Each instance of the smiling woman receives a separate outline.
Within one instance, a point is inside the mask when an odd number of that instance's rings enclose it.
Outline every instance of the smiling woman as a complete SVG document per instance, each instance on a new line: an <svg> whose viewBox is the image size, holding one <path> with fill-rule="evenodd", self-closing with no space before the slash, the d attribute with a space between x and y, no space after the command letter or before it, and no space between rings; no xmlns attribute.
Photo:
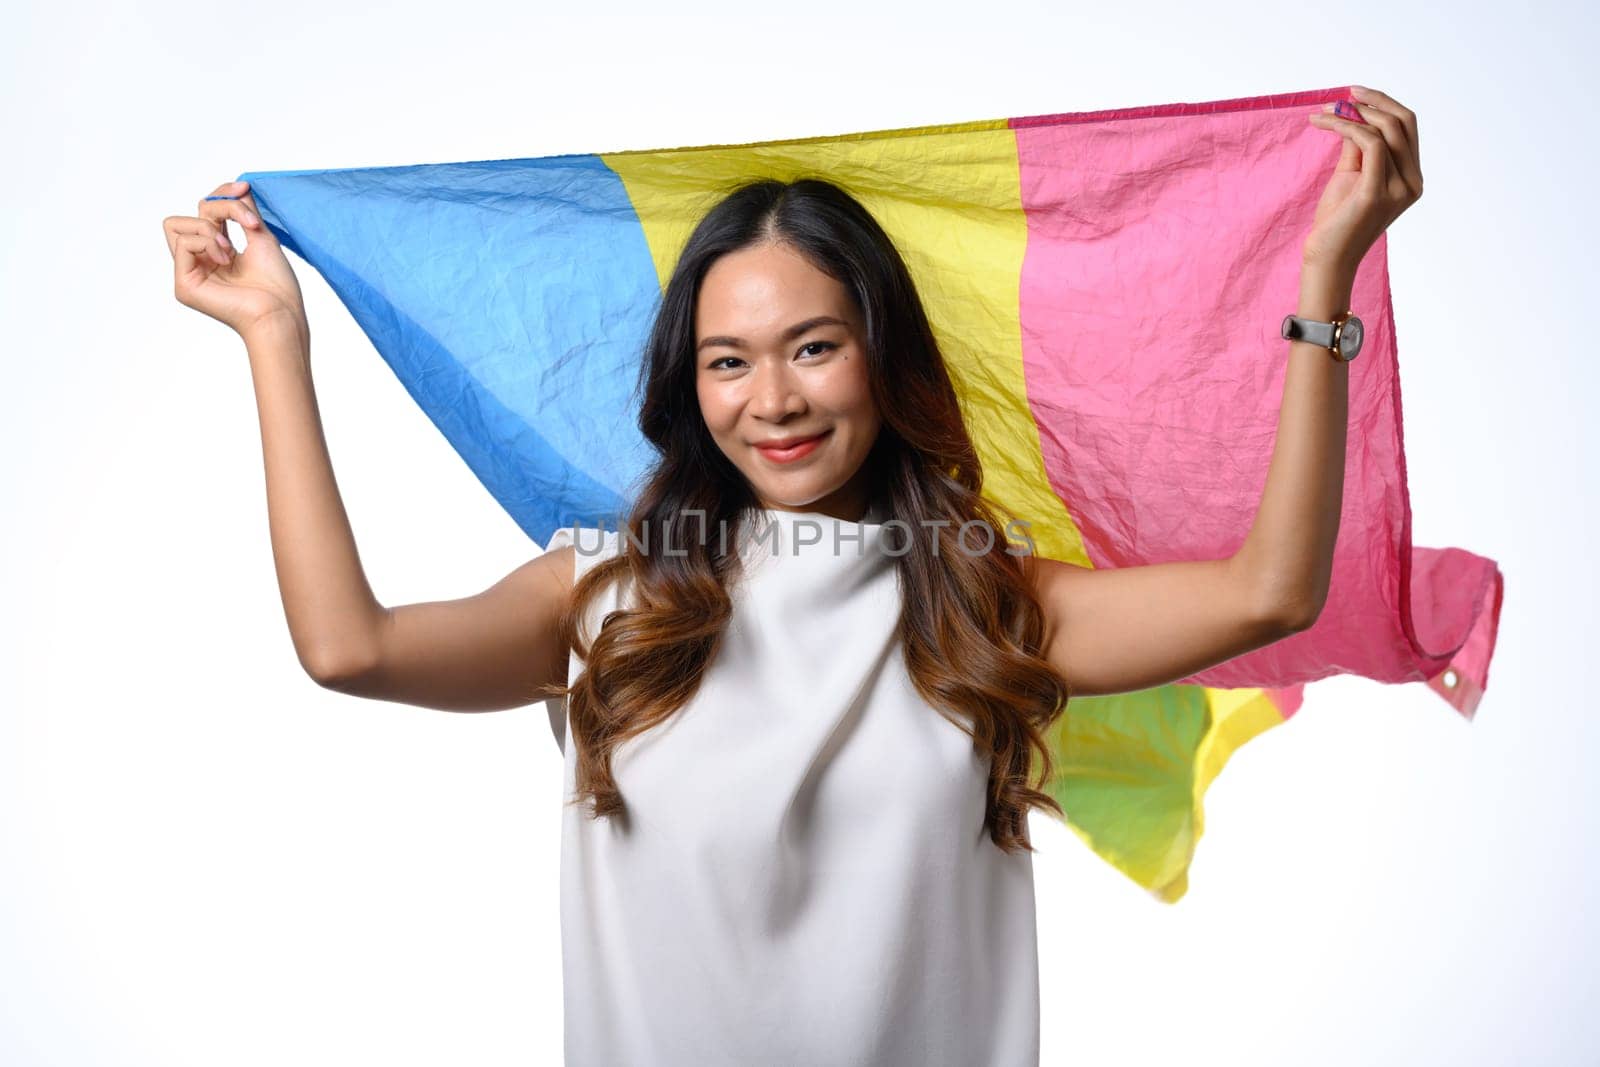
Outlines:
<svg viewBox="0 0 1600 1067"><path fill-rule="evenodd" d="M667 285L645 354L640 428L659 454L623 530L575 557L574 594L562 627L572 650L566 697L563 901L568 1049L578 1063L646 1062L661 1048L716 1049L740 1062L1035 1063L1039 1020L1029 809L1061 809L1037 784L1051 763L1041 733L1066 705L1067 683L1042 655L1047 625L1022 555L1001 539L976 552L956 531L975 522L999 531L1002 515L981 493L982 471L948 372L905 264L876 219L836 184L806 179L752 182L731 192L695 228ZM783 543L770 554L753 550L763 537ZM733 530L732 545L705 530ZM619 1026L616 1003L633 1006Z"/></svg>
<svg viewBox="0 0 1600 1067"><path fill-rule="evenodd" d="M1130 202L1151 205L1138 168L1104 188L1057 189L1072 118L956 127L961 187L918 196L924 225L898 229L937 284L949 362L899 248L856 194L761 155L761 177L699 199L720 155L621 154L600 168L568 159L468 170L461 181L543 189L584 219L586 241L626 213L600 209L621 171L637 214L600 246L651 250L649 335L612 346L641 361L638 433L654 455L628 488L626 527L591 544L563 529L543 554L476 598L383 608L367 588L319 436L306 365L303 312L273 233L260 232L239 259L217 243L219 219L259 227L249 194L169 223L181 297L246 333L262 411L275 554L296 649L319 682L353 694L458 709L515 706L549 694L564 767L562 922L567 1062L1037 1063L1039 1010L1029 812L1063 813L1049 786L1058 754L1071 780L1135 781L1129 789L1068 797L1079 825L1112 807L1138 809L1101 853L1173 900L1199 827L1197 799L1233 745L1269 724L1257 699L1169 701L1177 682L1312 626L1327 598L1343 488L1349 347L1331 352L1306 339L1348 327L1353 272L1376 236L1420 191L1414 115L1377 93L1355 122L1312 119L1346 139L1306 241L1291 340L1276 437L1249 420L1193 426L1166 409L1196 404L1194 354L1165 348L1127 353L1196 303L1124 288L1105 298L1138 310L1138 335L1092 333L1093 344L1054 348L1102 310L1067 301L1021 265L1063 263L1098 286L1174 272L1127 272L1128 246L1102 238ZM420 361L441 421L481 445L504 418L518 444L472 452L503 492L534 513L604 500L610 419L575 458L547 442L584 418L523 434L485 362L441 386L438 337L385 304L370 321L416 326L386 351ZM618 411L616 363L582 330L542 341L550 362L515 361L556 397L573 385L587 414ZM583 279L608 294L565 315L565 323L647 306L602 264ZM903 210L909 172L846 168L893 213ZM1146 539L1204 524L1203 548L1154 563ZM1109 472L1069 502L1100 521L1068 522L1056 484L1088 465ZM1067 698L1135 691L1136 729L1118 736L1117 707ZM1274 449L1248 537L1234 527L1259 486L1253 465L1263 439ZM1038 517L1048 559L996 534ZM1358 530L1359 564L1402 557L1380 536ZM1234 226L1208 284L1237 262L1250 227ZM876 141L919 163L928 148L915 132ZM996 223L985 241L941 240L976 218ZM1201 440L1208 450L1151 451L1150 437ZM1072 423L1124 425L1136 433L1075 435ZM1123 764L1095 758L1130 738L1138 753ZM328 258L348 292L379 292ZM1284 145L1280 119L1260 123L1260 144ZM1113 549L1109 566L1081 567L1087 546ZM1193 254L1219 246L1210 212ZM1299 149L1277 153L1286 176L1304 169ZM1091 232L1069 243L1049 237L1085 219ZM1364 486L1402 484L1377 463ZM1229 453L1228 426L1244 427L1247 449ZM1409 516L1379 491L1374 514ZM1161 469L1161 478L1138 480L1121 463ZM1205 480L1219 449L1230 479ZM445 212L471 200L452 185ZM1190 506L1218 495L1215 517ZM1344 605L1346 623L1375 617Z"/></svg>
<svg viewBox="0 0 1600 1067"><path fill-rule="evenodd" d="M840 281L815 267L790 244L770 240L725 254L710 266L700 289L695 321L698 330L696 387L699 406L711 438L745 478L763 506L787 509L804 508L855 521L867 510L869 489L866 459L882 426L868 376L864 332L853 297Z"/></svg>
<svg viewBox="0 0 1600 1067"><path fill-rule="evenodd" d="M689 238L665 290L645 353L640 428L662 457L646 478L628 520L623 550L596 566L577 585L567 619L569 637L590 668L564 695L579 757L576 792L592 801L596 816L620 814L625 806L610 764L616 746L676 716L711 667L732 612L740 561L703 532L734 527L757 512L788 511L857 523L874 507L913 533L897 567L909 610L902 626L911 680L935 708L962 720L991 761L989 834L1003 850L1025 849L1028 807L1060 808L1030 781L1036 757L1047 775L1050 759L1039 735L1064 705L1068 685L1041 655L1046 622L1021 556L1000 542L981 554L962 550L955 531L975 521L999 531L1001 515L981 493L982 471L953 385L910 274L887 234L861 204L832 182L801 180L748 182L711 209ZM587 648L575 623L606 584L627 575L641 606L611 619ZM650 552L651 535L686 552Z"/></svg>

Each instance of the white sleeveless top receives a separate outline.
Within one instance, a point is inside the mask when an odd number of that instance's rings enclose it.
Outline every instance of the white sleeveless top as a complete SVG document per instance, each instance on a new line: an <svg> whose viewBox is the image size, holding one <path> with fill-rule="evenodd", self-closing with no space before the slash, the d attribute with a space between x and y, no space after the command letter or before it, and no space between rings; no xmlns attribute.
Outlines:
<svg viewBox="0 0 1600 1067"><path fill-rule="evenodd" d="M1039 1055L1039 987L1032 856L999 850L983 827L989 766L965 733L922 699L910 682L896 631L900 605L895 550L906 534L875 511L856 524L813 512L762 511L728 536L744 563L727 632L696 696L661 725L624 742L613 753L613 772L628 809L628 828L588 815L586 802L564 808L560 875L565 1057L567 1065L878 1065L1036 1067ZM576 575L622 549L621 534L585 528L577 541ZM574 796L576 759L564 702L550 702L551 725L564 754L564 801ZM592 638L606 612L624 606L614 581L586 616L585 634ZM548 547L574 543L566 528ZM584 668L574 652L568 682Z"/></svg>

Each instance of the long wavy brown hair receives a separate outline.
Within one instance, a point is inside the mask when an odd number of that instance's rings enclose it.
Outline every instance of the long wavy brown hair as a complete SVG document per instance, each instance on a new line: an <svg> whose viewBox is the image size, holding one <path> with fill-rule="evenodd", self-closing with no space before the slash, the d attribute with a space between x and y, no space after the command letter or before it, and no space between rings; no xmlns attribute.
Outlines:
<svg viewBox="0 0 1600 1067"><path fill-rule="evenodd" d="M696 225L673 271L650 333L641 370L639 427L658 455L618 532L622 551L590 568L577 583L560 623L563 639L586 666L572 684L546 686L541 693L566 699L576 759L576 790L569 803L590 801L592 818L627 815L610 763L619 744L664 722L693 696L717 653L732 610L728 584L737 577L737 546L702 535L706 529L733 529L762 504L740 471L716 446L699 412L695 373L695 309L703 278L718 257L761 242L781 240L846 287L865 321L867 374L883 426L866 462L870 499L909 527L909 546L897 557L902 603L899 631L911 680L930 706L962 729L991 761L985 827L1001 849L1033 851L1026 824L1029 807L1062 808L1028 777L1037 765L1041 787L1053 771L1043 732L1067 705L1069 684L1042 656L1046 622L1027 573L1032 556L1013 552L999 536L985 555L957 540L963 522L984 522L992 532L1010 528L982 491L982 470L945 363L910 275L888 234L853 196L825 179L751 181L728 192ZM609 612L591 641L580 629L589 602L613 581L630 581L634 596L624 610ZM651 543L673 545L672 552L647 551Z"/></svg>

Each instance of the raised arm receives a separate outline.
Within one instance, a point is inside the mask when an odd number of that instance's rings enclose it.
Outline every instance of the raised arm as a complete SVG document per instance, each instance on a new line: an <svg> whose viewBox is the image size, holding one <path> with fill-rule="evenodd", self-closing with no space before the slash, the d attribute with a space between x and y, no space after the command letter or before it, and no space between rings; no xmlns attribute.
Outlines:
<svg viewBox="0 0 1600 1067"><path fill-rule="evenodd" d="M1241 548L1232 557L1093 570L1042 557L1035 560L1035 584L1051 633L1045 654L1078 696L1124 692L1171 683L1310 626L1325 600L1342 499L1349 365L1335 360L1325 348L1293 340L1269 473L1255 520ZM1347 310L1349 283L1309 269L1303 273L1298 315L1324 321Z"/></svg>
<svg viewBox="0 0 1600 1067"><path fill-rule="evenodd" d="M1325 601L1341 507L1346 436L1348 366L1333 359L1327 349L1292 341L1272 459L1257 516L1241 548L1231 558L1091 569L1041 557L1035 559L1034 583L1048 622L1046 656L1079 696L1125 692L1171 683L1311 626ZM1303 273L1298 315L1325 320L1346 311L1349 285L1313 271Z"/></svg>
<svg viewBox="0 0 1600 1067"><path fill-rule="evenodd" d="M328 455L310 370L310 333L297 280L277 240L259 216L247 182L225 182L199 201L194 216L168 216L162 224L174 265L174 293L179 302L227 325L245 341L257 403L264 460L271 543L286 618L299 663L319 684L352 694L448 710L491 710L539 700L541 685L565 683L568 657L557 633L573 577L574 549L559 549L522 565L486 591L460 600L385 607L374 597L363 570ZM244 251L234 249L225 227L232 218L248 237Z"/></svg>
<svg viewBox="0 0 1600 1067"><path fill-rule="evenodd" d="M366 578L326 448L309 367L308 331L270 323L245 333L261 424L272 545L282 600L294 646L302 666L319 685L354 695L453 711L485 711L520 706L538 699L537 686L566 682L567 656L558 634L559 619L571 589L574 549L560 548L521 565L489 589L468 598L385 607L376 599Z"/></svg>
<svg viewBox="0 0 1600 1067"><path fill-rule="evenodd" d="M1265 487L1253 525L1240 549L1227 559L1174 562L1110 569L1089 569L1041 558L1034 559L1034 584L1047 618L1046 656L1079 696L1125 692L1174 682L1313 625L1326 600L1342 505L1350 365L1306 341L1291 341L1276 438ZM1422 193L1415 115L1381 92L1357 91L1361 123L1318 113L1311 121L1345 136L1341 157L1318 206L1315 223L1305 245L1297 316L1326 322L1347 311L1357 266L1380 233Z"/></svg>

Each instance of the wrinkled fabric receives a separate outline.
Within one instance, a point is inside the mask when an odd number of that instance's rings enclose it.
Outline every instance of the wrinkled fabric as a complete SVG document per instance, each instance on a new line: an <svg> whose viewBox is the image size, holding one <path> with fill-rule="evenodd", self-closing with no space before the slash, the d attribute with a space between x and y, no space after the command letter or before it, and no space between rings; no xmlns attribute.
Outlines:
<svg viewBox="0 0 1600 1067"><path fill-rule="evenodd" d="M700 216L737 183L759 177L823 176L846 187L880 220L906 259L957 385L994 502L1025 520L1039 553L1087 567L1227 557L1245 540L1269 464L1289 347L1277 330L1297 302L1300 248L1341 143L1304 120L1305 112L1350 95L1344 87L1242 99L994 120L754 143L407 166L243 173L272 232L328 281L421 408L531 539L544 545L560 526L604 523L624 514L652 455L633 421L642 346L678 252ZM1327 604L1313 628L1170 685L1127 695L1073 698L1050 736L1058 764L1047 787L1090 847L1164 900L1178 900L1201 827L1204 789L1239 745L1294 713L1308 681L1346 672L1388 683L1422 682L1469 718L1486 688L1503 590L1496 563L1461 549L1412 547L1395 330L1384 234L1359 267L1351 307L1367 325L1365 348L1350 370L1346 491Z"/></svg>

